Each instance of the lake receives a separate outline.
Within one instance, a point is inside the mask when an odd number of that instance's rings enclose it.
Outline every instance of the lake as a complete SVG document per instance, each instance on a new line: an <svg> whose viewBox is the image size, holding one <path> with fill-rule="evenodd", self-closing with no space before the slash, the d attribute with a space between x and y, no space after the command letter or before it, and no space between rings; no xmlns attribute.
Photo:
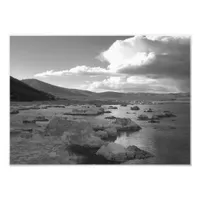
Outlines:
<svg viewBox="0 0 200 200"><path fill-rule="evenodd" d="M139 164L190 164L190 104L186 102L183 103L179 102L165 102L165 103L153 105L138 105L141 109L137 111L130 110L131 104L125 107L117 105L118 109L113 109L109 110L113 113L107 113L102 115L94 116L74 116L77 118L81 118L85 119L89 121L93 124L106 124L109 120L105 119L106 115L107 116L123 117L130 118L143 128L139 131L130 133L120 133L114 142L122 145L126 147L134 145L155 155L155 157L153 158L142 160L136 160L132 163ZM21 126L19 121L23 119L34 117L41 114L50 119L54 115L58 116L62 116L64 112L67 112L70 108L70 106L66 108L53 108L34 110L26 110L22 111L17 115L11 115L11 127ZM160 120L160 123L151 124L146 121L140 121L136 119L139 114L146 114L150 117L153 113L166 110L173 112L177 117L165 118ZM144 113L144 110L148 108L152 108L156 112L151 113ZM110 105L103 105L106 110ZM26 125L29 126L36 126L34 125ZM48 123L45 122L44 125Z"/></svg>
<svg viewBox="0 0 200 200"><path fill-rule="evenodd" d="M135 164L136 163L141 164L190 164L190 103L166 103L168 104L148 105L139 105L140 109L139 111L130 111L130 106L125 107L121 107L116 110L112 110L111 115L118 117L126 117L130 118L143 128L141 130L133 133L123 133L118 136L115 142L120 144L126 147L128 146L135 145L142 149L150 152L156 156L152 159L140 160L136 160ZM139 114L144 114L143 110L147 108L151 108L156 111L161 111L168 110L173 112L177 117L161 119L159 124L152 124L145 121L140 121L136 119ZM137 114L127 114L127 112L133 112ZM153 113L144 113L150 116ZM96 118L100 118L103 116L99 116Z"/></svg>

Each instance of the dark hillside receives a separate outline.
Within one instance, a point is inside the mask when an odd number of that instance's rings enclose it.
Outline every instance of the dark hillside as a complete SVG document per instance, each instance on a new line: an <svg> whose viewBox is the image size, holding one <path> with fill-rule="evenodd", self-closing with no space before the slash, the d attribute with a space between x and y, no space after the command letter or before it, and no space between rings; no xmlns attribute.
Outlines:
<svg viewBox="0 0 200 200"><path fill-rule="evenodd" d="M44 100L53 100L56 98L53 95L46 93L42 91L36 90L38 89L33 88L19 80L14 78L10 76L10 97L11 101L32 101L39 100L37 101Z"/></svg>

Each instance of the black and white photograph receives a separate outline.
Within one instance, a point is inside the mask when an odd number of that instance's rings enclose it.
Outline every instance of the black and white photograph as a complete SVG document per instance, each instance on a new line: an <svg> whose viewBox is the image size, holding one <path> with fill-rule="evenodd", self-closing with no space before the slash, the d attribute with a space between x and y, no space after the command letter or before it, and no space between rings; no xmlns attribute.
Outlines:
<svg viewBox="0 0 200 200"><path fill-rule="evenodd" d="M200 63L199 49L200 45L199 16L200 15L198 1L125 0L121 1L107 0L96 1L92 0L35 0L1 1L0 8L1 31L0 38L0 62L1 108L0 120L1 124L0 155L0 199L7 200L61 200L65 199L76 200L191 200L200 199L199 187L200 171L200 163L199 154L200 150L199 117L200 110L199 101L200 73L199 69Z"/></svg>
<svg viewBox="0 0 200 200"><path fill-rule="evenodd" d="M10 165L76 165L80 164L99 165L122 165L171 164L190 165L190 61L191 35L169 35L134 34L117 36L113 35L83 36L69 35L58 36L10 35Z"/></svg>

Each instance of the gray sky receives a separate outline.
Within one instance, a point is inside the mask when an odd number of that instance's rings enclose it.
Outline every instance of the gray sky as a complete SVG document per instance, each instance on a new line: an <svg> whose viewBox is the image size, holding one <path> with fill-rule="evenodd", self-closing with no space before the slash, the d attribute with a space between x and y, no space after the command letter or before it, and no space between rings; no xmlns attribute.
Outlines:
<svg viewBox="0 0 200 200"><path fill-rule="evenodd" d="M64 87L89 90L98 92L105 91L136 92L188 92L190 87L190 38L186 36L94 36L12 36L10 39L10 69L11 75L18 79L35 78L45 82Z"/></svg>

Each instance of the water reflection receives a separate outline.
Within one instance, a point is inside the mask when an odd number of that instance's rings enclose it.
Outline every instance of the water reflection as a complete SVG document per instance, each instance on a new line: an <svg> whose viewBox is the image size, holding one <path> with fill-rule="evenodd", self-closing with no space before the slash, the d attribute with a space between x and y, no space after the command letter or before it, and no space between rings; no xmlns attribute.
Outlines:
<svg viewBox="0 0 200 200"><path fill-rule="evenodd" d="M136 111L136 114L127 114L127 112L131 112L130 110L130 106L124 107L120 107L120 109L112 111L111 115L118 117L125 117L130 118L141 126L143 128L139 131L130 133L121 132L116 139L115 142L122 145L126 147L133 145L135 145L142 149L147 151L155 155L155 159L148 159L145 161L141 160L136 162L142 164L146 163L169 164L190 164L190 104L175 104L149 105L139 105L140 109L139 111ZM167 119L162 119L159 124L150 124L146 122L142 121L137 121L137 116L143 113L144 109L149 108L150 106L154 111L159 111L168 110L173 112L178 116L172 120L171 118ZM144 113L150 116L153 113ZM97 119L104 118L98 116Z"/></svg>

